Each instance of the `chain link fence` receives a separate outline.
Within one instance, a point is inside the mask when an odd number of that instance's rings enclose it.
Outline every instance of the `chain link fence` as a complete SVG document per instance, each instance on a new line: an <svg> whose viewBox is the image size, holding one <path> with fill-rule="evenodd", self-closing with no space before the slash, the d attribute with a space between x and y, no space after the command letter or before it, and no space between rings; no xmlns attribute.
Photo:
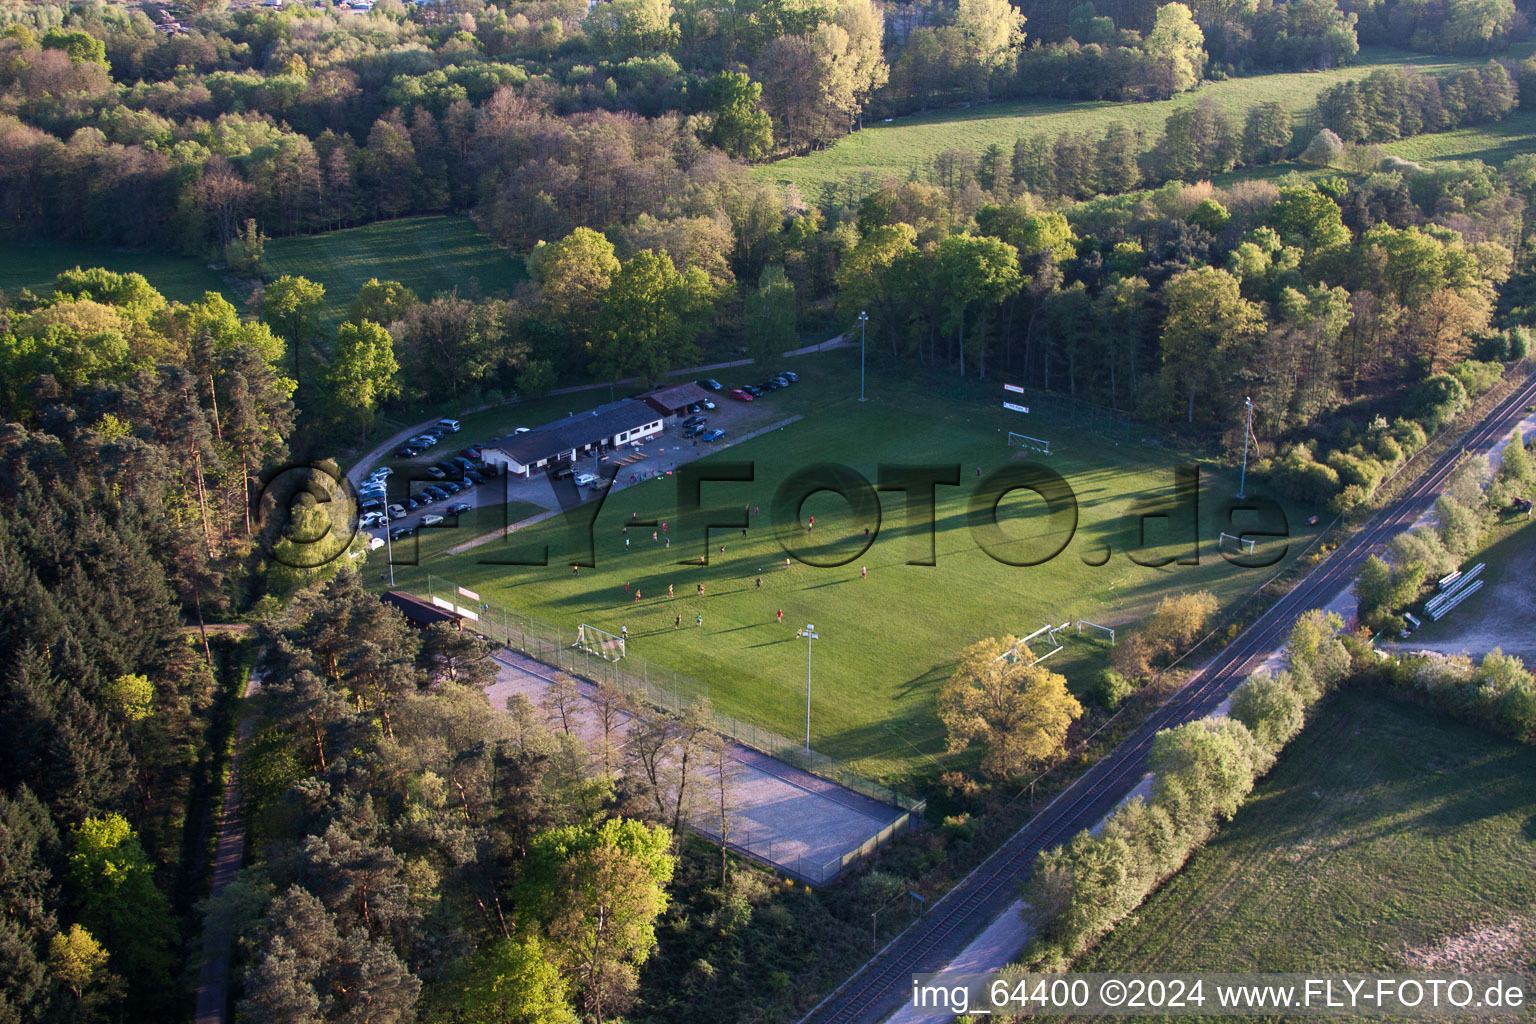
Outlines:
<svg viewBox="0 0 1536 1024"><path fill-rule="evenodd" d="M427 576L427 598L434 603L465 615L469 626L489 639L593 683L606 682L624 689L646 704L680 715L700 698L709 698L709 683L633 655L612 661L576 645L577 629L559 626L484 598L434 574ZM926 802L858 775L839 762L771 730L757 722L711 710L712 729L744 745L882 803L920 814Z"/></svg>

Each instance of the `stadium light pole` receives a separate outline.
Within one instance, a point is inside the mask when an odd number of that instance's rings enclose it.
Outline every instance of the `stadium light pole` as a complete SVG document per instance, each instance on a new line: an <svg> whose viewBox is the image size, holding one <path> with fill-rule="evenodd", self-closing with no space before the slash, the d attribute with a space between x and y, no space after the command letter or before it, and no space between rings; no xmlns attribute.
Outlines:
<svg viewBox="0 0 1536 1024"><path fill-rule="evenodd" d="M1251 397L1246 397L1245 402L1247 411L1246 415L1243 459L1242 464L1242 471L1240 479L1240 488L1236 497L1240 499L1245 498L1246 476L1246 464L1248 455L1249 441L1251 434L1251 424L1253 408Z"/></svg>
<svg viewBox="0 0 1536 1024"><path fill-rule="evenodd" d="M797 633L799 637L807 639L807 684L805 750L809 753L811 698L811 653L812 641L819 638L819 634L815 632L815 625L809 624Z"/></svg>
<svg viewBox="0 0 1536 1024"><path fill-rule="evenodd" d="M386 507L386 521L384 525L386 540L387 559L389 564L389 582L391 587L395 586L394 573L394 568L392 554L392 534L393 530L391 524L392 520L388 519L388 511Z"/></svg>
<svg viewBox="0 0 1536 1024"><path fill-rule="evenodd" d="M861 311L858 317L861 329L861 384L859 402L865 401L865 333L868 319L867 311Z"/></svg>

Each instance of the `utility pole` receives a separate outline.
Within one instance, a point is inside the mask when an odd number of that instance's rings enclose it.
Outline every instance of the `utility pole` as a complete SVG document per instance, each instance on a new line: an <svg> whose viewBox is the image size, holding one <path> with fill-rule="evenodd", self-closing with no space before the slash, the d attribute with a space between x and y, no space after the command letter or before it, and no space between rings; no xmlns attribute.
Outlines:
<svg viewBox="0 0 1536 1024"><path fill-rule="evenodd" d="M861 329L861 384L859 401L864 403L865 399L865 332L868 319L867 311L861 311L858 317Z"/></svg>
<svg viewBox="0 0 1536 1024"><path fill-rule="evenodd" d="M819 634L816 634L814 625L809 624L797 633L799 637L807 639L807 674L805 751L809 753L811 702L811 655L812 641L819 638Z"/></svg>
<svg viewBox="0 0 1536 1024"><path fill-rule="evenodd" d="M1236 498L1245 499L1246 475L1246 465L1248 456L1249 440L1251 436L1251 426L1253 407L1251 397L1246 397L1245 402L1247 411L1246 416L1242 470L1240 480L1240 488Z"/></svg>

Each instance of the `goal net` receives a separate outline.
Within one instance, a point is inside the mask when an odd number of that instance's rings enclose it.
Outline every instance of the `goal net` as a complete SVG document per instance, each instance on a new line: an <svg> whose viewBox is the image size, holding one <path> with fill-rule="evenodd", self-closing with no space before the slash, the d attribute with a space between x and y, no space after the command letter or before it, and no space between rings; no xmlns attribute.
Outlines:
<svg viewBox="0 0 1536 1024"><path fill-rule="evenodd" d="M1218 550L1229 550L1244 554L1253 553L1255 549L1255 542L1238 536L1223 532L1219 534Z"/></svg>
<svg viewBox="0 0 1536 1024"><path fill-rule="evenodd" d="M1051 454L1050 441L1010 431L1008 435L1008 444L1010 448L1017 447L1038 452L1042 454Z"/></svg>
<svg viewBox="0 0 1536 1024"><path fill-rule="evenodd" d="M579 625L576 642L571 646L584 650L608 660L617 661L626 655L626 640L621 636L616 635L587 624L583 623Z"/></svg>

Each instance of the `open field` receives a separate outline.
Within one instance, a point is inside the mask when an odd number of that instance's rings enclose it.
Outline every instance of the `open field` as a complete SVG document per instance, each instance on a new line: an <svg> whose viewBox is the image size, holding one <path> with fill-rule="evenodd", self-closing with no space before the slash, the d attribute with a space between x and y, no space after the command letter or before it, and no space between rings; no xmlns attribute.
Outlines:
<svg viewBox="0 0 1536 1024"><path fill-rule="evenodd" d="M500 250L466 216L417 216L315 235L271 240L265 253L270 278L286 274L308 277L326 286L326 316L339 321L361 286L370 278L401 281L423 299L455 288L466 297L489 296L508 291L526 276L521 260Z"/></svg>
<svg viewBox="0 0 1536 1024"><path fill-rule="evenodd" d="M1232 822L1129 920L1075 966L1079 970L1158 972L1390 971L1425 967L1426 960L1410 951L1434 949L1451 937L1491 935L1514 920L1531 916L1536 892L1536 751L1375 692L1357 690L1341 693L1295 741ZM1489 956L1468 969L1507 970Z"/></svg>
<svg viewBox="0 0 1536 1024"><path fill-rule="evenodd" d="M1536 111L1516 111L1503 121L1467 127L1441 133L1426 134L1377 145L1381 153L1429 165L1475 160L1497 166L1520 154L1536 152ZM1314 179L1346 173L1336 168L1322 168L1295 162L1284 162L1252 168L1241 168L1214 178L1215 184L1225 188L1240 181L1279 179L1293 174L1305 179Z"/></svg>
<svg viewBox="0 0 1536 1024"><path fill-rule="evenodd" d="M1374 48L1362 51L1356 64L1333 70L1262 75L1205 84L1199 90L1165 101L1142 103L1042 100L1004 102L904 117L890 124L874 123L821 151L760 166L754 170L762 179L795 184L807 201L814 202L827 182L854 182L865 174L878 183L889 177L904 179L915 165L922 165L944 149L957 148L980 152L994 142L1010 153L1017 137L1037 134L1054 135L1064 132L1101 134L1114 122L1124 122L1155 139L1170 113L1209 96L1240 115L1254 104L1275 100L1297 113L1310 107L1321 89L1354 78L1363 78L1377 67L1410 64L1430 73L1483 64L1487 58L1454 58Z"/></svg>
<svg viewBox="0 0 1536 1024"><path fill-rule="evenodd" d="M134 251L62 245L10 245L0 246L0 289L11 292L27 286L35 291L50 290L55 275L78 266L85 268L101 267L118 273L135 272L143 274L150 284L171 300L187 302L198 300L208 291L221 292L234 301L220 275L200 261L192 258Z"/></svg>
<svg viewBox="0 0 1536 1024"><path fill-rule="evenodd" d="M949 378L903 383L875 375L867 404L856 402L858 354L850 349L791 361L802 383L752 403L794 423L710 456L705 465L747 461L755 465L752 483L706 483L702 499L718 523L756 507L747 537L738 526L710 531L707 567L695 563L707 549L698 526L678 522L676 478L665 475L611 492L593 524L597 567L571 573L572 549L562 517L545 520L505 543L426 560L420 568L396 571L401 584L424 590L427 572L565 628L586 622L615 633L627 625L633 654L708 682L716 708L796 737L804 731L806 644L794 631L813 622L820 634L812 654L811 745L888 784L936 768L944 748L933 700L959 649L985 636L1027 632L1079 617L1119 627L1136 623L1166 594L1207 587L1230 608L1274 570L1237 570L1216 555L1220 500L1236 491L1234 475L1203 471L1200 565L1151 568L1131 563L1124 551L1140 546L1133 512L1170 499L1177 455L1126 435L1119 443L1082 426L1031 417L1028 429L1052 439L1058 454L1023 458L1001 431L1022 426L997 406L995 384ZM927 528L909 525L901 492L885 493L878 511L856 518L842 498L825 491L806 500L801 515L816 518L812 535L783 515L783 540L836 567L816 568L796 561L790 569L772 526L774 492L790 474L825 461L847 464L875 482L881 464L959 463L960 486L937 488L936 566L906 564L927 554ZM1022 563L1066 542L1063 554L1037 566L1002 565L980 549L966 522L977 471L1038 463L1062 475L1075 492L1081 518L1068 542L1065 513L1050 515L1029 491L1016 491L999 505L1005 556ZM1072 636L1051 662L1080 691L1105 662L1107 642ZM1190 528L1152 520L1142 560L1186 552ZM1309 510L1291 509L1292 556L1312 538L1301 523ZM486 564L535 556L548 544L548 567ZM650 518L667 522L671 547L651 540ZM876 536L863 554L865 526Z"/></svg>

